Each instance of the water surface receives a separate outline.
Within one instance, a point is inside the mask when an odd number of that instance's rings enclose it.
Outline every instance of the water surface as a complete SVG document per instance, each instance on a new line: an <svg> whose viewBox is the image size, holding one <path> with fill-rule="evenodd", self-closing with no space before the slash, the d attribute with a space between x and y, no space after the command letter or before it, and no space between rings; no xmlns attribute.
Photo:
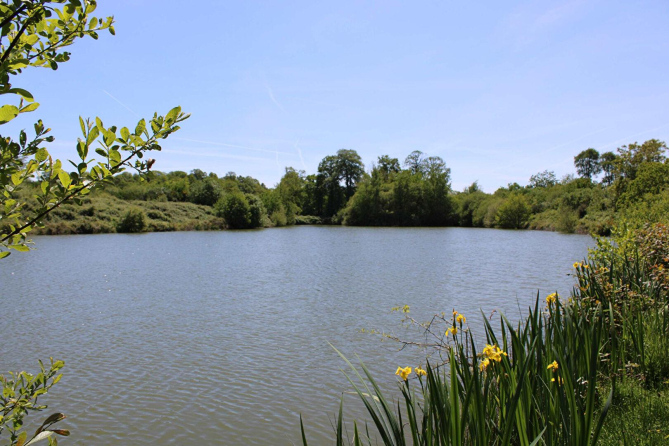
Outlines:
<svg viewBox="0 0 670 446"><path fill-rule="evenodd" d="M556 291L567 296L573 284L572 263L586 256L591 237L544 232L454 228L390 228L294 227L269 230L35 237L37 249L29 254L15 253L0 263L0 370L36 369L36 359L52 356L66 361L65 378L49 393L50 411L64 411L69 418L60 424L74 431L62 444L84 445L147 444L299 444L299 413L303 414L311 444L332 444L333 435L329 417L336 412L341 392L351 390L340 369L346 367L329 343L352 359L359 355L385 386L393 389L397 365L421 365L423 356L419 350L397 351L397 345L359 331L365 327L413 337L400 326L401 314L390 312L391 307L408 304L415 319L427 320L433 313L455 309L466 315L474 331L481 327L481 314L499 310L516 319L536 298ZM346 408L358 406L354 397L345 396ZM41 422L32 416L27 427L31 430Z"/></svg>

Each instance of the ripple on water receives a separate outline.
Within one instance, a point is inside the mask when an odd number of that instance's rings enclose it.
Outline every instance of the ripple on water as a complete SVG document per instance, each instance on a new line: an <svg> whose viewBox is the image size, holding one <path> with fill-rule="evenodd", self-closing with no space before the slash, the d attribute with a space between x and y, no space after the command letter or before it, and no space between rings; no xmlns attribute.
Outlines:
<svg viewBox="0 0 670 446"><path fill-rule="evenodd" d="M0 336L24 347L20 351L1 344L2 370L25 368L39 358L57 357L66 360L65 378L50 393L51 408L68 414L67 426L75 432L67 444L183 444L194 441L209 444L299 444L299 416L302 412L311 444L332 444L331 424L342 392L352 390L341 370L346 366L329 344L334 345L355 362L357 353L368 365L385 389L394 389L396 365L417 365L422 362L419 351L397 352L395 346L359 332L360 328L392 330L401 333L399 314L388 311L394 306L409 304L416 319L425 320L435 312L457 310L467 315L471 326L477 326L480 308L487 314L495 308L515 317L533 301L536 292L568 294L574 280L569 276L573 262L584 257L591 238L538 232L463 229L299 227L260 231L46 237L36 238L38 250L28 255L13 255L4 261L0 270L2 321ZM345 393L345 413L352 417L363 415L355 396ZM31 307L31 326L40 330L25 330L21 310ZM25 283L45 284L37 292L25 294ZM68 252L68 262L52 262L61 252Z"/></svg>

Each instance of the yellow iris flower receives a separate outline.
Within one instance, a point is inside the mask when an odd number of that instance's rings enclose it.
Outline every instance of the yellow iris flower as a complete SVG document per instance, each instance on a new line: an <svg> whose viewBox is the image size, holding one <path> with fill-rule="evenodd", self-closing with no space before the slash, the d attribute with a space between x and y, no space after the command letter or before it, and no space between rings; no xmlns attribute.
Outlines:
<svg viewBox="0 0 670 446"><path fill-rule="evenodd" d="M426 370L425 370L420 367L416 367L415 370L416 375L419 377L424 376L427 374Z"/></svg>
<svg viewBox="0 0 670 446"><path fill-rule="evenodd" d="M456 335L458 331L457 327L451 327L446 330L445 335L448 336L451 334L454 335Z"/></svg>
<svg viewBox="0 0 670 446"><path fill-rule="evenodd" d="M547 305L551 305L553 303L557 301L558 295L557 293L551 293L553 294L549 294L546 298Z"/></svg>
<svg viewBox="0 0 670 446"><path fill-rule="evenodd" d="M547 370L551 370L555 372L559 367L557 361L553 361L552 363L547 366Z"/></svg>
<svg viewBox="0 0 670 446"><path fill-rule="evenodd" d="M466 322L466 319L464 315L460 314L456 317L456 321L461 324Z"/></svg>
<svg viewBox="0 0 670 446"><path fill-rule="evenodd" d="M412 368L408 366L404 368L398 367L398 368L395 374L401 376L402 379L406 381L411 373L412 372Z"/></svg>
<svg viewBox="0 0 670 446"><path fill-rule="evenodd" d="M482 353L486 358L486 359L495 361L499 362L502 360L502 356L508 356L506 352L503 351L497 346L486 344L485 348L484 348Z"/></svg>

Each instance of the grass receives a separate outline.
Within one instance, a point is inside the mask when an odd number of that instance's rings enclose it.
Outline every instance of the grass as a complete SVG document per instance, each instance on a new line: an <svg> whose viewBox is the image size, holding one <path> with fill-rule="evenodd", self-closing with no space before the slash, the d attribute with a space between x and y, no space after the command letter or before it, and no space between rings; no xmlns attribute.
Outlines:
<svg viewBox="0 0 670 446"><path fill-rule="evenodd" d="M146 223L145 231L154 232L194 230L212 230L225 228L225 223L222 219L215 216L211 207L182 202L171 202L128 200L122 200L100 190L83 199L81 206L74 203L65 203L51 213L44 222L44 226L33 231L32 234L40 235L115 233L124 215L132 209L138 209L144 214ZM28 207L33 202L28 200Z"/></svg>
<svg viewBox="0 0 670 446"><path fill-rule="evenodd" d="M651 389L646 388L634 379L627 379L617 384L615 397L601 434L601 444L609 446L630 445L651 446L668 444L668 419L670 415L668 409L668 391L667 384Z"/></svg>

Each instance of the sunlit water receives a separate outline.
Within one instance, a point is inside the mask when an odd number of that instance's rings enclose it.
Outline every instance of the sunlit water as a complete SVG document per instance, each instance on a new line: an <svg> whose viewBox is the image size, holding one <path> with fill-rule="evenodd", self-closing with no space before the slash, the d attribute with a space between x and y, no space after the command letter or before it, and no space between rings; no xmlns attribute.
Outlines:
<svg viewBox="0 0 670 446"><path fill-rule="evenodd" d="M303 416L310 444L333 444L331 419L337 410L341 394L352 390L341 370L347 368L330 343L354 361L357 354L388 389L394 390L396 366L423 364L422 352L413 349L397 352L398 345L361 332L362 328L383 330L409 337L418 333L401 328L402 314L390 312L391 307L408 304L416 320L427 320L434 312L457 310L466 315L474 332L481 328L482 315L498 309L515 320L539 296L556 291L567 296L573 286L572 263L585 257L592 238L546 232L448 228L393 228L295 227L272 230L35 237L37 249L29 254L16 253L0 262L0 371L37 368L37 359L51 356L66 361L65 377L48 395L49 411L64 411L69 418L60 424L74 433L60 443L81 445L154 444L300 444L299 414ZM345 393L345 407L360 415L355 397ZM33 414L27 426L32 431L42 420Z"/></svg>

